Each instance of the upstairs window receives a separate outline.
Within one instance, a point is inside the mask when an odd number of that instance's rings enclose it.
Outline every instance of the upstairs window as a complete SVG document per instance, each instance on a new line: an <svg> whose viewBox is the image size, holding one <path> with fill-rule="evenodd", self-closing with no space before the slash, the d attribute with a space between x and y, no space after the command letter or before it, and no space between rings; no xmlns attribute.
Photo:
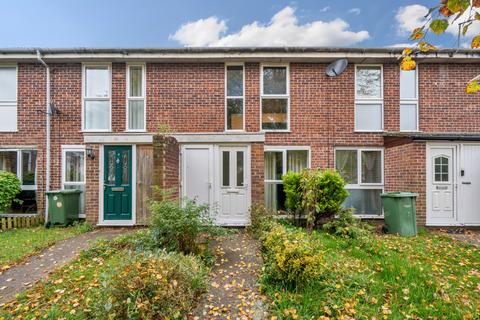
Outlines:
<svg viewBox="0 0 480 320"><path fill-rule="evenodd" d="M145 65L128 65L127 70L127 131L146 131L146 121L145 102L146 98L145 81Z"/></svg>
<svg viewBox="0 0 480 320"><path fill-rule="evenodd" d="M400 70L400 131L418 131L418 90L417 69L409 71Z"/></svg>
<svg viewBox="0 0 480 320"><path fill-rule="evenodd" d="M382 66L376 65L357 65L355 69L355 131L383 131L383 77Z"/></svg>
<svg viewBox="0 0 480 320"><path fill-rule="evenodd" d="M289 81L288 66L262 66L261 96L262 114L262 130L289 130Z"/></svg>
<svg viewBox="0 0 480 320"><path fill-rule="evenodd" d="M111 87L110 66L85 66L84 68L83 109L83 129L86 131L111 131Z"/></svg>
<svg viewBox="0 0 480 320"><path fill-rule="evenodd" d="M226 68L226 130L244 130L244 69L243 65L227 65Z"/></svg>
<svg viewBox="0 0 480 320"><path fill-rule="evenodd" d="M17 68L14 66L0 66L0 131L6 132L17 131Z"/></svg>

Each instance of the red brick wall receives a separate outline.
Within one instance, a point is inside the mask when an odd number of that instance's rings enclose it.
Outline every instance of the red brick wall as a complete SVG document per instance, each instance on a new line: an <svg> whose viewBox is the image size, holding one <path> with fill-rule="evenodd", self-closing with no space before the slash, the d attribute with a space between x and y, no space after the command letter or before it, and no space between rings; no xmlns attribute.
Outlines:
<svg viewBox="0 0 480 320"><path fill-rule="evenodd" d="M164 190L168 190L172 192L172 197L179 198L180 186L179 156L180 152L179 145L175 138L156 135L153 142L153 185L159 187Z"/></svg>
<svg viewBox="0 0 480 320"><path fill-rule="evenodd" d="M263 143L252 143L251 146L251 195L252 199L251 200L252 204L259 203L264 203L264 147Z"/></svg>
<svg viewBox="0 0 480 320"><path fill-rule="evenodd" d="M92 144L85 147L92 148L95 155L95 159L91 159L87 156L85 160L86 170L86 192L85 197L86 209L85 207L86 217L87 221L93 224L97 224L99 222L98 218L99 212L99 187L100 169L99 165L100 157L100 151L99 145Z"/></svg>
<svg viewBox="0 0 480 320"><path fill-rule="evenodd" d="M418 193L417 204L417 224L421 225L425 225L426 219L426 147L425 143L417 142L386 148L384 153L385 161L385 192L396 191L402 191Z"/></svg>

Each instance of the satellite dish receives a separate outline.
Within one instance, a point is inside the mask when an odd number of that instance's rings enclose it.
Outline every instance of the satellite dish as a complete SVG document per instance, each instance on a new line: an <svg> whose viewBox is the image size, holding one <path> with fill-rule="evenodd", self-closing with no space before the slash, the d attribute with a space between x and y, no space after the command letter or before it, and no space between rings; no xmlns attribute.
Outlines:
<svg viewBox="0 0 480 320"><path fill-rule="evenodd" d="M344 58L335 61L328 65L326 69L326 75L333 77L340 75L346 68L348 64L348 60Z"/></svg>

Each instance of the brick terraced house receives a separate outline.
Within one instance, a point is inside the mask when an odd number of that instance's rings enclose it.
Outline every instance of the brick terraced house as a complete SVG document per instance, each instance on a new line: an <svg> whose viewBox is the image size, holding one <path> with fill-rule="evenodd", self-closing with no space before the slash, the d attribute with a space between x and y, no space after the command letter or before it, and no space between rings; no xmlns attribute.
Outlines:
<svg viewBox="0 0 480 320"><path fill-rule="evenodd" d="M82 215L96 225L128 225L145 224L148 214L146 199L152 195L151 185L177 189L177 196L194 198L210 205L220 225L248 225L250 204L260 202L275 210L284 209L284 196L281 177L285 172L310 167L337 168L347 181L350 195L345 205L355 207L357 215L367 218L382 218L381 193L385 191L409 191L418 193L417 220L420 225L437 226L480 225L480 96L464 94L465 83L480 73L480 52L468 50L446 50L418 55L418 70L406 72L399 70L400 49L308 48L190 48L182 49L0 49L0 169L16 173L22 182L22 204L12 207L13 212L45 212L45 190L81 188ZM340 58L348 59L348 68L338 76L330 77L325 74L326 65ZM174 132L168 137L156 133L167 126Z"/></svg>

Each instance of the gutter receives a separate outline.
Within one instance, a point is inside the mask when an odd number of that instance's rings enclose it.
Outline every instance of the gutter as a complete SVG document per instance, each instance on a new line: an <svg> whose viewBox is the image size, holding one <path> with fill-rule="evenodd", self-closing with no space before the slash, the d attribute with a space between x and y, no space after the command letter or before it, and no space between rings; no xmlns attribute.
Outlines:
<svg viewBox="0 0 480 320"><path fill-rule="evenodd" d="M50 191L50 173L51 151L51 130L50 126L51 116L51 109L50 80L50 68L48 64L42 59L42 55L39 49L36 52L37 56L37 60L45 67L46 71L46 104L45 108L46 120L46 165L45 188L45 192ZM46 193L45 196L45 221L48 221L48 201Z"/></svg>

